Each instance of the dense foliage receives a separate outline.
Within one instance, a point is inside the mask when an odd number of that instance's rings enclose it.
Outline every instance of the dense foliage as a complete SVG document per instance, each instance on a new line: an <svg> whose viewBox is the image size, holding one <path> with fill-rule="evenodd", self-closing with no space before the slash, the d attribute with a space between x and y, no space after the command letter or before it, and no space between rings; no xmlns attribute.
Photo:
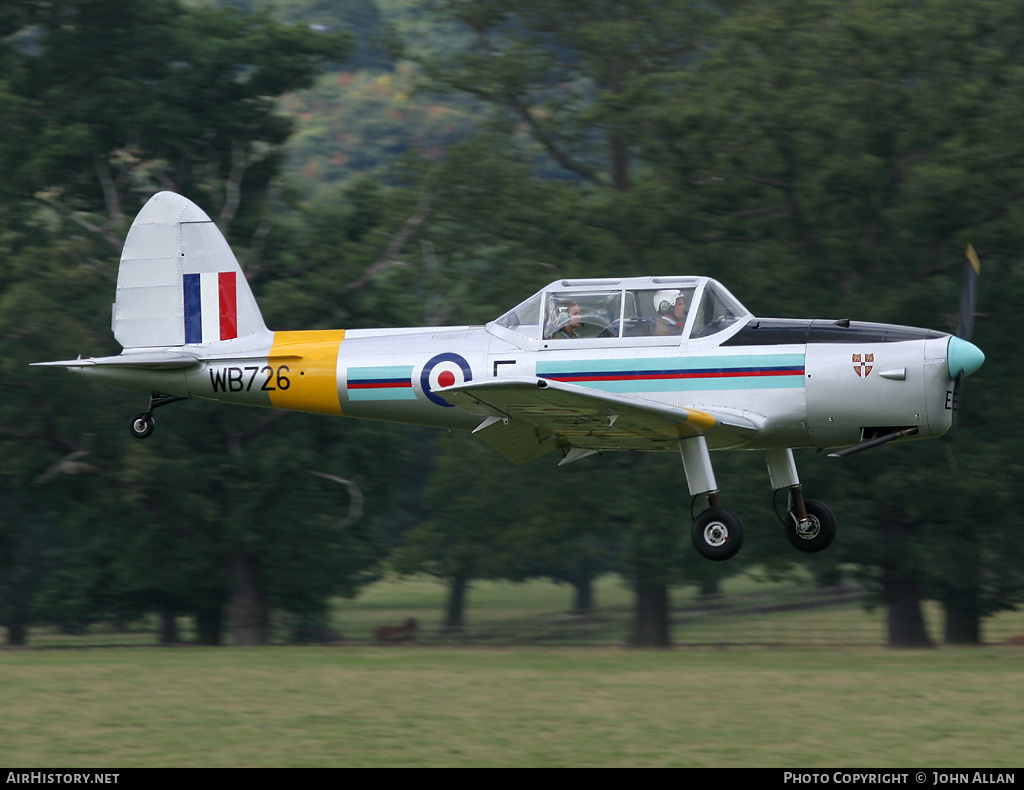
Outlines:
<svg viewBox="0 0 1024 790"><path fill-rule="evenodd" d="M1023 224L1024 10L1009 0L694 2L690 0L366 0L360 3L279 2L273 17L256 3L8 2L0 10L0 365L7 395L0 405L0 618L16 640L30 622L83 624L102 617L162 613L171 639L175 614L193 615L206 641L218 641L225 611L237 641L265 641L269 612L291 612L300 637L321 628L330 595L349 594L386 567L439 574L453 586L448 624L458 628L466 588L473 578L547 575L574 585L577 608L587 608L589 580L610 569L626 576L637 590L637 644L667 644L668 590L676 584L710 585L741 563L781 574L801 563L824 581L850 573L872 587L888 610L893 644L928 644L919 606L924 597L942 601L948 641L978 641L983 617L1020 601L1024 588L1014 494L1024 436L1004 415L1016 396L1013 335L1002 330L1024 299ZM129 399L26 367L30 361L118 351L106 330L119 244L138 205L161 187L181 191L204 207L230 237L273 328L474 323L491 319L555 277L692 273L715 275L761 316L844 317L953 329L963 248L971 241L985 266L975 339L989 360L968 386L960 428L952 440L883 448L843 462L798 456L806 489L840 514L840 539L827 554L797 558L781 537L759 455L715 456L723 496L748 524L745 552L727 568L700 561L688 546L690 504L678 459L627 454L552 468L544 460L516 469L467 436L188 403L168 408L159 442L135 443L125 429Z"/></svg>

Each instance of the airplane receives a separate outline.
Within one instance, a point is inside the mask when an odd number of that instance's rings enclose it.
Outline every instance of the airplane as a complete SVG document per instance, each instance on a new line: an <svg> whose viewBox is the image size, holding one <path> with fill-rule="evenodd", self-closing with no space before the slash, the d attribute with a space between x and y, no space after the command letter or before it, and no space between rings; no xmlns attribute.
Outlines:
<svg viewBox="0 0 1024 790"><path fill-rule="evenodd" d="M142 440L154 433L154 409L189 398L467 430L518 464L555 452L563 465L600 452L629 450L679 452L692 502L704 495L708 506L692 520L691 539L700 555L716 562L734 557L744 542L740 516L723 505L710 456L712 450L762 450L773 490L789 494L783 533L795 548L808 554L826 549L836 536L836 518L827 504L804 497L793 454L793 448L839 449L833 455L843 456L889 442L942 436L952 425L962 380L983 365L984 353L970 342L979 262L969 246L957 335L929 329L866 322L755 317L718 281L703 275L556 280L484 326L291 331L268 331L243 273L225 238L202 209L182 195L162 191L145 203L126 236L118 271L111 329L124 351L115 356L44 362L120 388L150 393L148 408L131 419L131 433Z"/></svg>

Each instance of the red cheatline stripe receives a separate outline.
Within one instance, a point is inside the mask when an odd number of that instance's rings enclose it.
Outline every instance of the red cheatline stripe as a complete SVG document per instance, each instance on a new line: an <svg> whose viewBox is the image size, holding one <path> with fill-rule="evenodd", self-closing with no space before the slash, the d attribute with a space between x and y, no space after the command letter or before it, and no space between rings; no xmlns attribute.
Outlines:
<svg viewBox="0 0 1024 790"><path fill-rule="evenodd" d="M403 381L399 380L378 380L374 381L351 381L347 382L347 389L365 389L388 388L395 388L412 387L411 381L407 380Z"/></svg>
<svg viewBox="0 0 1024 790"><path fill-rule="evenodd" d="M606 374L546 375L541 377L565 382L580 381L614 381L719 378L778 376L804 375L804 369L745 370L706 371L640 374L640 373Z"/></svg>
<svg viewBox="0 0 1024 790"><path fill-rule="evenodd" d="M225 341L238 337L236 290L236 272L220 272L218 278L220 325L220 339Z"/></svg>

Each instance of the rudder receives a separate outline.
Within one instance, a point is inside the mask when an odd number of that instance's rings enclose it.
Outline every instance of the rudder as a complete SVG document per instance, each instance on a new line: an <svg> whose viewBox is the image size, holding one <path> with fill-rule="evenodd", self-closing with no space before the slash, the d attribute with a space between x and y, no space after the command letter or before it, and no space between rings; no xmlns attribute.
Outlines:
<svg viewBox="0 0 1024 790"><path fill-rule="evenodd" d="M228 341L268 332L257 304L237 261L227 242L212 220L193 202L175 193L161 191L148 201L134 220L125 241L118 271L116 296L112 312L112 331L123 348L167 347Z"/></svg>

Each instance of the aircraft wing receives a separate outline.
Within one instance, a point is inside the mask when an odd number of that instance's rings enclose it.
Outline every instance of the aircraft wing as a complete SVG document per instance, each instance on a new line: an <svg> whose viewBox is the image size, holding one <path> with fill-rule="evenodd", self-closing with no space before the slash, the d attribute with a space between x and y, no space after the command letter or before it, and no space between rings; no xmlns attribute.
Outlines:
<svg viewBox="0 0 1024 790"><path fill-rule="evenodd" d="M544 379L516 377L474 381L434 391L450 403L485 419L474 433L514 462L522 463L556 449L566 451L575 448L585 451L626 450L676 450L678 440L702 434L708 435L711 446L733 446L741 444L761 426L747 415L715 413L706 410L666 404L632 396L604 392L572 384Z"/></svg>

